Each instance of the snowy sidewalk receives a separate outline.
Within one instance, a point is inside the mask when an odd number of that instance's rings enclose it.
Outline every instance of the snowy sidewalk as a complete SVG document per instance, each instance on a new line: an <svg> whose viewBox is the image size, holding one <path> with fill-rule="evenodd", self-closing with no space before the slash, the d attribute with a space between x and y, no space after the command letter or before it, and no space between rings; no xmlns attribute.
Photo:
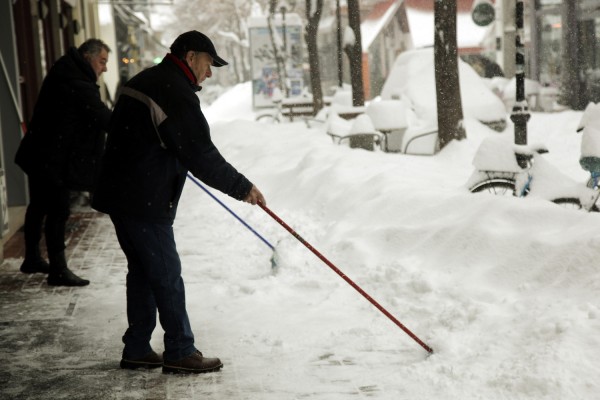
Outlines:
<svg viewBox="0 0 600 400"><path fill-rule="evenodd" d="M41 274L26 275L18 272L22 258L7 258L0 268L0 351L2 362L0 377L0 399L61 399L167 399L202 398L206 395L220 393L224 390L219 383L227 376L227 388L233 390L231 382L235 372L232 368L225 368L224 373L187 377L165 376L159 371L124 371L119 368L121 347L120 338L126 325L124 293L125 260L117 243L110 219L96 212L74 214L69 224L70 232L67 254L70 268L81 276L91 280L91 285L83 288L49 287ZM21 241L21 232L7 244L8 256L18 253L17 242Z"/></svg>
<svg viewBox="0 0 600 400"><path fill-rule="evenodd" d="M0 380L0 398L43 398L47 399L70 398L127 398L128 388L147 385L148 374L128 375L118 369L120 346L115 340L122 329L120 314L122 310L122 276L123 260L111 229L110 220L100 214L90 212L73 214L68 225L68 245L67 254L70 268L79 275L91 280L91 285L83 288L51 287L46 284L45 275L39 274L28 275L20 273L19 268L22 258L22 232L18 232L6 245L6 260L0 269L0 307L2 311L0 318L0 344L3 365ZM99 308L110 307L118 323L97 320Z"/></svg>
<svg viewBox="0 0 600 400"><path fill-rule="evenodd" d="M199 322L194 320L196 304L190 304L188 308L199 347L208 355L220 356L225 366L219 373L190 376L163 375L160 370L144 371L125 371L118 368L122 346L120 338L126 326L124 285L126 261L119 247L109 217L91 211L74 214L69 221L67 254L70 268L92 283L84 288L49 287L43 274L21 274L19 268L22 258L22 232L17 233L6 246L6 260L0 268L0 352L2 363L0 374L0 398L13 399L249 399L294 399L301 398L326 399L361 398L382 395L381 388L360 384L359 376L373 367L373 358L359 366L356 359L327 352L311 360L301 349L307 343L298 336L289 338L300 342L298 347L290 349L280 340L273 340L271 327L263 325L252 317L245 321L246 311L239 309L239 315L230 315L233 319L227 323L227 316L219 316L203 313ZM205 282L188 272L191 278L185 280L189 303L200 292L210 291ZM158 327L153 338L153 348L162 352L162 329ZM220 332L223 324L243 338L232 344L227 332ZM225 292L213 302L215 311L232 295ZM255 326L245 333L232 328L247 323ZM267 314L266 319L275 320L280 316ZM295 331L295 327L287 325L281 329ZM235 290L245 290L233 284ZM348 380L348 374L357 378Z"/></svg>
<svg viewBox="0 0 600 400"><path fill-rule="evenodd" d="M243 121L215 124L213 133L223 154L257 183L267 197L270 208L433 349L432 357L269 217L261 209L215 194L276 247L280 266L274 271L269 260L273 252L196 186L186 184L174 228L186 286L187 309L198 348L208 356L221 357L225 366L219 373L196 376L165 376L159 371L120 371L121 336L126 327L124 282L127 268L108 218L86 211L75 220L67 254L72 268L92 283L85 288L49 288L40 275L26 276L18 271L22 255L17 250L0 268L0 399L104 399L385 400L474 399L497 400L574 400L599 398L600 324L599 215L563 209L543 200L472 195L463 186L473 170L472 158L483 138L496 134L474 120L466 120L469 139L453 143L435 157L407 157L335 146L322 131L308 130L302 123L266 125ZM534 116L530 122L530 142L546 142L551 151L546 157L575 179L585 182L578 160L581 139L574 132L582 113L569 112ZM160 326L151 340L155 351L163 351ZM239 115L234 101L226 104L227 115ZM512 142L511 130L501 135Z"/></svg>

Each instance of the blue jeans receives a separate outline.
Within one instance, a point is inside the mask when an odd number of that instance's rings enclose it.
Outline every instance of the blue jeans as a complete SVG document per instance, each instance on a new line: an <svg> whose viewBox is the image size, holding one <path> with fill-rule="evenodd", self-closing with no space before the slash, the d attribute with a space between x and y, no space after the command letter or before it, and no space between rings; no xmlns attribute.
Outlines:
<svg viewBox="0 0 600 400"><path fill-rule="evenodd" d="M164 359L172 361L179 360L190 355L195 351L193 335L186 310L184 281L181 276L181 263L177 252L172 225L147 222L129 218L111 215L118 240L128 262L128 271L126 283L128 328L123 337L124 344L123 357L132 360L142 358L151 352L150 339L156 324L156 316L158 312L160 323L164 331Z"/></svg>

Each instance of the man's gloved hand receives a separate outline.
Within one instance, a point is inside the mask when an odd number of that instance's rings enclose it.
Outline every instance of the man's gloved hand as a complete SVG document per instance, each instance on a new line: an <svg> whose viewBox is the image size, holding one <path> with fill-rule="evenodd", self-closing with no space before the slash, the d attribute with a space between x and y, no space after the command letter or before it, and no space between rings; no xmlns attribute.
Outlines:
<svg viewBox="0 0 600 400"><path fill-rule="evenodd" d="M263 195L262 194L255 185L253 185L250 191L243 201L255 205L259 202L263 204L264 205L266 205L266 201Z"/></svg>

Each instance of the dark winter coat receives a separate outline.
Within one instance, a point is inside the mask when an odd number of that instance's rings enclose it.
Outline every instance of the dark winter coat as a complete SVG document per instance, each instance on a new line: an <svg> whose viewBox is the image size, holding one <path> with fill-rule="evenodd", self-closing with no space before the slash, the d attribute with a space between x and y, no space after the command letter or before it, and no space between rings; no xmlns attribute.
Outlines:
<svg viewBox="0 0 600 400"><path fill-rule="evenodd" d="M64 186L76 190L92 190L97 169L104 147L106 132L109 125L111 112L101 100L95 72L90 65L73 47L51 67L43 82L28 130L21 142L14 161L29 175L33 174L46 180L56 186Z"/></svg>
<svg viewBox="0 0 600 400"><path fill-rule="evenodd" d="M225 160L211 140L209 126L201 110L196 86L191 82L183 68L167 56L161 63L140 73L126 83L114 109L101 174L92 204L95 209L115 216L126 216L152 222L165 223L173 222L188 170L205 183L239 200L245 198L252 188L252 183Z"/></svg>

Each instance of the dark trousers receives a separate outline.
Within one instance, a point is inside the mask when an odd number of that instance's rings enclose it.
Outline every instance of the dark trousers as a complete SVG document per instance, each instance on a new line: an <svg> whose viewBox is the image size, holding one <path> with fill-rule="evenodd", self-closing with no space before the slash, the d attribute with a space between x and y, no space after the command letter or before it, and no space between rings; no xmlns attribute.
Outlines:
<svg viewBox="0 0 600 400"><path fill-rule="evenodd" d="M191 355L195 351L193 335L186 310L184 282L181 276L181 263L177 252L172 225L146 222L124 217L111 216L119 243L127 258L128 268L126 283L128 328L123 337L124 344L123 357L129 359L136 359L144 357L151 351L150 342L151 336L156 324L157 310L161 326L164 331L164 359L175 361Z"/></svg>
<svg viewBox="0 0 600 400"><path fill-rule="evenodd" d="M34 175L29 175L28 178L30 201L25 214L24 232L26 251L26 258L36 258L40 256L39 243L44 229L47 250L50 257L59 253L65 250L65 225L70 213L70 206L69 191L67 188L55 185L48 179Z"/></svg>

